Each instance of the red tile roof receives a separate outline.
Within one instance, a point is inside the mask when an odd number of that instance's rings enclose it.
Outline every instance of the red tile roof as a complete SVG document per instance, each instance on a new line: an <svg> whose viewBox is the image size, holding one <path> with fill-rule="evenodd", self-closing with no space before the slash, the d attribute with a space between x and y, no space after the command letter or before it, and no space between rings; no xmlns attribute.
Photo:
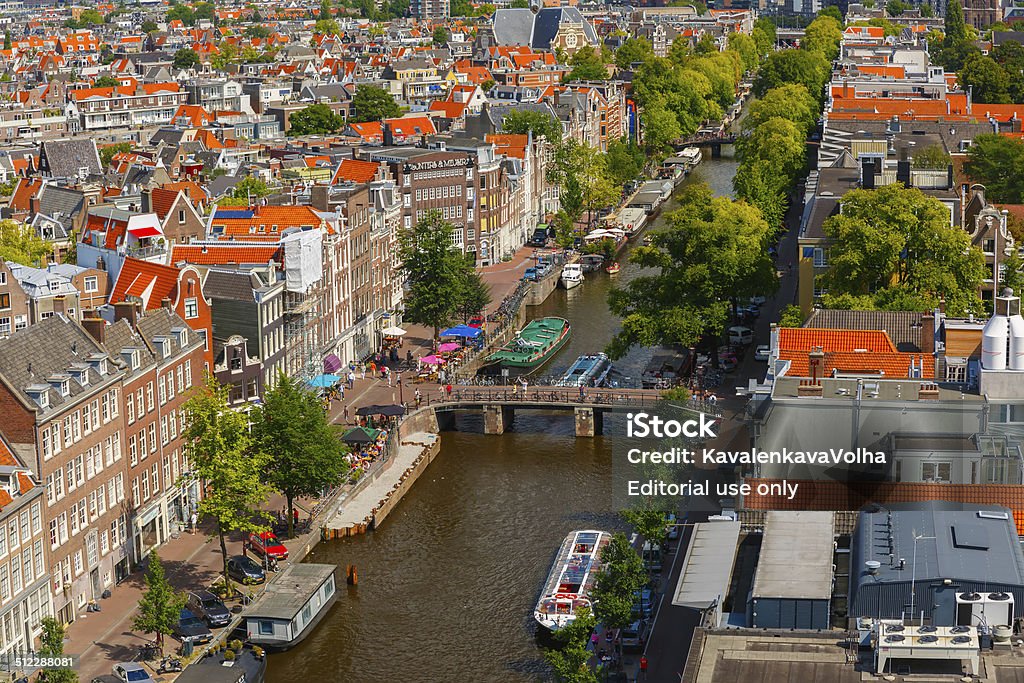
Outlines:
<svg viewBox="0 0 1024 683"><path fill-rule="evenodd" d="M162 220L167 216L178 196L179 192L160 188L154 188L151 192L151 210Z"/></svg>
<svg viewBox="0 0 1024 683"><path fill-rule="evenodd" d="M281 250L279 245L268 246L258 245L239 245L232 243L199 246L191 245L175 246L172 252L171 263L177 263L183 261L193 264L201 265L264 264L272 260L280 262L281 258Z"/></svg>
<svg viewBox="0 0 1024 683"><path fill-rule="evenodd" d="M380 169L380 165L375 162L351 159L343 159L331 183L336 184L346 180L358 183L365 183L370 182L375 179Z"/></svg>
<svg viewBox="0 0 1024 683"><path fill-rule="evenodd" d="M129 257L125 260L110 298L111 305L126 300L127 295L143 298L146 310L153 310L161 306L162 299L171 297L177 287L180 270L176 267L153 263Z"/></svg>
<svg viewBox="0 0 1024 683"><path fill-rule="evenodd" d="M850 352L863 349L872 352L895 352L896 348L886 332L881 330L853 330L822 328L779 328L779 344L780 350L807 352L816 347L821 347L824 352Z"/></svg>
<svg viewBox="0 0 1024 683"><path fill-rule="evenodd" d="M853 330L810 328L779 328L779 359L790 361L790 367L787 374L796 377L811 377L809 352L820 347L824 353L823 366L819 371L820 378L836 374L873 374L895 379L912 377L911 366L924 367L919 377L927 379L934 377L935 358L929 355L899 352L885 331L877 330Z"/></svg>
<svg viewBox="0 0 1024 683"><path fill-rule="evenodd" d="M939 500L970 504L1006 506L1013 511L1018 533L1024 536L1024 485L999 485L937 484L910 482L845 482L826 480L789 480L789 484L798 484L797 491L791 500L785 495L748 496L744 500L744 506L749 509L782 510L829 510L833 511L856 510L869 503L889 504L894 503ZM756 490L759 483L777 482L777 480L748 478L744 481Z"/></svg>

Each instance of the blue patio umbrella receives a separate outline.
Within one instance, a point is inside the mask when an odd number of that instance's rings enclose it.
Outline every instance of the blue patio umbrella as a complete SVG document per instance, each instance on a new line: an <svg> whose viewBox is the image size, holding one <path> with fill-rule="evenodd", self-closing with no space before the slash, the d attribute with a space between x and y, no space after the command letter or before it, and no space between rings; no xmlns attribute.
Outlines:
<svg viewBox="0 0 1024 683"><path fill-rule="evenodd" d="M322 374L319 375L309 382L310 386L316 388L327 388L333 386L341 381L341 377L333 374Z"/></svg>
<svg viewBox="0 0 1024 683"><path fill-rule="evenodd" d="M443 330L440 334L440 336L452 336L468 338L475 338L481 334L482 330L478 328L471 327L467 325L457 325L457 326Z"/></svg>

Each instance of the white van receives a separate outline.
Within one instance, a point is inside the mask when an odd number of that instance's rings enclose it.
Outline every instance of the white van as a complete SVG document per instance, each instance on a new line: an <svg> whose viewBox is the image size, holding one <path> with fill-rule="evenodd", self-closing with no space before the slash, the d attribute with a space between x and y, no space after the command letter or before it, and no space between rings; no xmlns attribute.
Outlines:
<svg viewBox="0 0 1024 683"><path fill-rule="evenodd" d="M743 326L733 326L728 329L729 340L729 344L750 345L753 341L753 333L751 329Z"/></svg>

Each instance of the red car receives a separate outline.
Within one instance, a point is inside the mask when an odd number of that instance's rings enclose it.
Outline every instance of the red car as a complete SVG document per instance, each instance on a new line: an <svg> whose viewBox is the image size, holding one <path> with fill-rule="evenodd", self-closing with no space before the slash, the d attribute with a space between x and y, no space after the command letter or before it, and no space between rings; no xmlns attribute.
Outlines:
<svg viewBox="0 0 1024 683"><path fill-rule="evenodd" d="M484 318L480 315L474 315L470 320L468 324L469 327L482 328L484 323Z"/></svg>
<svg viewBox="0 0 1024 683"><path fill-rule="evenodd" d="M288 557L288 550L276 537L271 531L258 533L251 533L248 540L248 547L256 554L262 556L264 554L276 560L286 560Z"/></svg>

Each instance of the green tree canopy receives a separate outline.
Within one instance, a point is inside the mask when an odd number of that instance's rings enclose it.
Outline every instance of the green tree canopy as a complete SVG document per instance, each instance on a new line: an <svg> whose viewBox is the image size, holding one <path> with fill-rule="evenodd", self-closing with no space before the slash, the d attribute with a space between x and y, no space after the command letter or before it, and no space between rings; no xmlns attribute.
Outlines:
<svg viewBox="0 0 1024 683"><path fill-rule="evenodd" d="M610 293L609 302L612 312L623 317L622 328L608 347L609 354L618 359L633 345L652 346L667 344L695 345L702 341L715 344L728 319L729 301L773 292L777 286L774 267L766 251L772 231L757 209L745 203L714 196L705 183L685 186L679 194L679 209L669 215L667 228L652 234L652 245L635 248L629 260L655 272L640 276Z"/></svg>
<svg viewBox="0 0 1024 683"><path fill-rule="evenodd" d="M759 62L759 54L758 47L753 37L744 33L736 32L729 33L728 44L729 49L736 51L740 56L745 72L755 68Z"/></svg>
<svg viewBox="0 0 1024 683"><path fill-rule="evenodd" d="M63 622L51 616L44 616L41 620L42 632L40 636L40 646L36 654L41 658L60 658L64 653L64 643L67 629ZM47 683L77 683L79 679L77 672L72 669L50 669L41 672L38 680Z"/></svg>
<svg viewBox="0 0 1024 683"><path fill-rule="evenodd" d="M761 122L759 126L748 134L738 139L737 147L743 161L759 159L771 162L777 173L789 180L795 179L803 170L805 163L805 146L803 133L792 120L775 117Z"/></svg>
<svg viewBox="0 0 1024 683"><path fill-rule="evenodd" d="M314 34L333 36L338 35L341 31L339 24L335 19L331 18L317 20L314 25Z"/></svg>
<svg viewBox="0 0 1024 683"><path fill-rule="evenodd" d="M379 121L388 118L394 118L401 115L401 109L390 94L381 88L366 84L362 84L357 86L352 102L353 114L349 119L356 122Z"/></svg>
<svg viewBox="0 0 1024 683"><path fill-rule="evenodd" d="M402 275L406 278L407 290L405 296L405 320L433 328L435 338L439 330L454 320L470 266L461 252L453 246L453 227L443 220L439 211L432 211L410 229L403 231L399 237L399 256Z"/></svg>
<svg viewBox="0 0 1024 683"><path fill-rule="evenodd" d="M0 261L11 261L30 266L40 266L43 258L52 252L52 248L50 244L39 237L31 226L9 219L2 219L0 223Z"/></svg>
<svg viewBox="0 0 1024 683"><path fill-rule="evenodd" d="M806 87L801 84L788 83L770 90L750 105L747 116L743 120L743 128L748 131L755 130L772 118L787 119L795 124L804 138L816 124L819 108L817 100L808 92Z"/></svg>
<svg viewBox="0 0 1024 683"><path fill-rule="evenodd" d="M648 575L641 557L631 545L625 535L620 532L613 535L611 540L601 553L601 568L592 595L596 617L606 628L617 629L624 628L632 623L633 615L632 611L636 592L642 589L648 582Z"/></svg>
<svg viewBox="0 0 1024 683"><path fill-rule="evenodd" d="M167 22L169 23L176 20L180 20L184 25L194 25L196 18L193 9L187 5L178 3L170 7L165 15Z"/></svg>
<svg viewBox="0 0 1024 683"><path fill-rule="evenodd" d="M479 272L473 269L467 269L462 281L456 304L456 313L463 322L467 322L475 315L482 313L491 302L492 298L490 288Z"/></svg>
<svg viewBox="0 0 1024 683"><path fill-rule="evenodd" d="M981 310L978 289L986 270L983 253L971 244L968 234L957 226L950 225L949 209L941 202L924 194L920 190L895 184L872 190L853 190L842 197L842 213L828 218L824 224L824 231L832 240L825 283L831 294L871 295L881 308L901 307L908 296L935 306L942 296L951 315L958 316Z"/></svg>
<svg viewBox="0 0 1024 683"><path fill-rule="evenodd" d="M820 15L805 28L804 36L801 40L801 49L821 53L830 62L838 56L839 46L843 36L842 22L837 20L830 16Z"/></svg>
<svg viewBox="0 0 1024 683"><path fill-rule="evenodd" d="M964 167L966 174L974 181L986 186L986 198L990 201L1014 204L1024 203L1024 142L1014 138L993 134L983 134L976 137L968 151L968 157Z"/></svg>
<svg viewBox="0 0 1024 683"><path fill-rule="evenodd" d="M132 623L132 629L148 634L155 634L158 647L163 651L164 637L172 634L180 616L180 611L184 606L186 597L175 592L166 578L163 565L155 550L149 556L145 579L145 587Z"/></svg>
<svg viewBox="0 0 1024 683"><path fill-rule="evenodd" d="M443 26L436 26L432 35L432 41L434 45L441 46L447 44L450 37L448 30Z"/></svg>
<svg viewBox="0 0 1024 683"><path fill-rule="evenodd" d="M944 28L945 42L947 46L963 43L968 40L968 33L961 3L957 2L951 2L946 5Z"/></svg>
<svg viewBox="0 0 1024 683"><path fill-rule="evenodd" d="M912 165L914 169L935 170L940 170L945 171L951 162L951 156L941 144L935 144L914 151L912 161Z"/></svg>
<svg viewBox="0 0 1024 683"><path fill-rule="evenodd" d="M591 46L587 45L577 50L568 61L572 69L566 77L567 81L583 81L596 80L601 81L609 77L601 54Z"/></svg>
<svg viewBox="0 0 1024 683"><path fill-rule="evenodd" d="M188 69L193 68L199 64L201 60L197 52L190 48L181 48L174 54L173 65L176 69Z"/></svg>
<svg viewBox="0 0 1024 683"><path fill-rule="evenodd" d="M327 104L320 103L310 105L299 111L292 113L289 120L290 124L289 135L293 136L314 135L322 135L332 133L341 129L345 124L343 117L333 112Z"/></svg>
<svg viewBox="0 0 1024 683"><path fill-rule="evenodd" d="M216 524L221 548L225 586L231 584L227 571L228 553L226 543L227 534L235 532L259 532L265 530L266 512L262 510L272 490L262 480L271 462L270 456L254 448L247 415L229 408L227 388L220 385L212 375L207 375L205 385L196 389L184 406L186 417L185 442L191 468L190 479L205 487L206 495L198 503L199 517L212 519Z"/></svg>
<svg viewBox="0 0 1024 683"><path fill-rule="evenodd" d="M627 38L615 52L615 61L618 68L626 70L631 69L634 63L643 63L653 58L654 56L653 48L650 42L644 38Z"/></svg>
<svg viewBox="0 0 1024 683"><path fill-rule="evenodd" d="M146 21L141 24L141 30L145 33L151 33L158 30L157 24L151 21Z"/></svg>
<svg viewBox="0 0 1024 683"><path fill-rule="evenodd" d="M288 512L289 536L293 536L294 501L299 497L319 495L323 491L339 484L348 467L344 455L348 451L338 438L328 420L318 396L297 381L281 372L274 388L265 393L263 404L254 413L251 420L254 444L257 451L270 454L270 466L264 471L264 481L285 496Z"/></svg>
<svg viewBox="0 0 1024 683"><path fill-rule="evenodd" d="M762 96L769 90L790 83L803 84L811 95L820 99L824 93L824 87L830 75L830 63L822 53L810 50L784 50L771 54L760 68L754 84L755 95Z"/></svg>
<svg viewBox="0 0 1024 683"><path fill-rule="evenodd" d="M844 22L843 17L838 6L834 5L830 5L821 10L818 16L827 16L832 18L841 24Z"/></svg>
<svg viewBox="0 0 1024 683"><path fill-rule="evenodd" d="M555 633L555 640L560 644L558 648L545 650L544 659L551 666L555 679L559 683L599 683L599 671L591 668L588 664L594 653L587 649L590 636L596 626L596 620L590 610L584 607L576 611L575 618Z"/></svg>
<svg viewBox="0 0 1024 683"><path fill-rule="evenodd" d="M119 81L115 78L109 75L103 75L96 79L93 83L94 87L119 87Z"/></svg>
<svg viewBox="0 0 1024 683"><path fill-rule="evenodd" d="M523 135L531 132L536 137L544 136L551 143L559 144L562 137L562 125L553 115L530 109L516 109L510 111L502 121L502 129L503 133Z"/></svg>
<svg viewBox="0 0 1024 683"><path fill-rule="evenodd" d="M636 179L642 172L646 159L642 150L631 140L622 139L609 142L606 154L606 160L607 172L613 183L619 186Z"/></svg>
<svg viewBox="0 0 1024 683"><path fill-rule="evenodd" d="M122 142L104 146L99 152L101 162L105 168L110 165L114 156L121 153L126 153L132 151L132 143L128 142Z"/></svg>
<svg viewBox="0 0 1024 683"><path fill-rule="evenodd" d="M991 56L976 54L971 54L964 62L958 74L958 80L962 85L971 87L974 101L979 103L1008 104L1012 102L1010 94L1011 81L1005 70Z"/></svg>

